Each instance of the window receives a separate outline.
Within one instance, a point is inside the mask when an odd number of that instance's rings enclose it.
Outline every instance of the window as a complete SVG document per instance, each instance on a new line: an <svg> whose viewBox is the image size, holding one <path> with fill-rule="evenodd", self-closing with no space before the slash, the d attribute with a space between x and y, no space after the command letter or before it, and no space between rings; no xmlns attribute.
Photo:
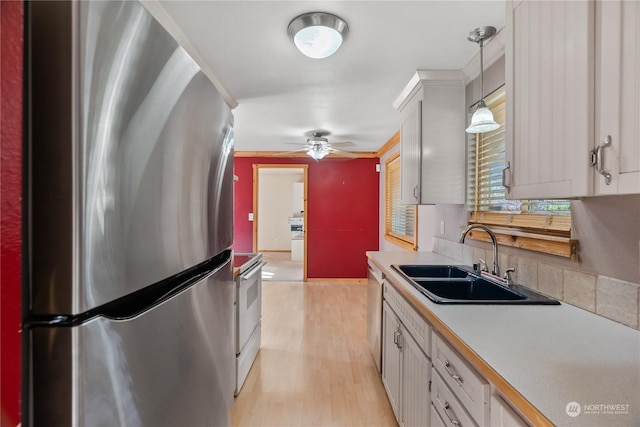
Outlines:
<svg viewBox="0 0 640 427"><path fill-rule="evenodd" d="M491 226L501 244L574 258L577 244L570 239L571 223L570 200L507 200L502 181L502 172L506 165L505 152L505 88L503 86L487 97L485 101L494 114L494 120L502 126L494 131L469 137L468 158L468 189L467 200L470 214L469 223L479 223ZM488 241L486 233L478 232L470 237Z"/></svg>
<svg viewBox="0 0 640 427"><path fill-rule="evenodd" d="M412 250L417 250L416 239L416 229L417 207L414 205L404 205L400 203L400 158L398 152L389 158L385 163L385 238L393 243L405 248Z"/></svg>

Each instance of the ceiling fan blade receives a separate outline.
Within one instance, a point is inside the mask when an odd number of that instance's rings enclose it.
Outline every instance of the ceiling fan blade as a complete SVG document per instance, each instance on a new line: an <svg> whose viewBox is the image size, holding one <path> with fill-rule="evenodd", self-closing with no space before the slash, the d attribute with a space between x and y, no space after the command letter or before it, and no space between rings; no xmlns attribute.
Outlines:
<svg viewBox="0 0 640 427"><path fill-rule="evenodd" d="M335 154L344 157L355 158L359 155L353 152L343 151L338 149L332 148L330 148L330 152L331 154Z"/></svg>
<svg viewBox="0 0 640 427"><path fill-rule="evenodd" d="M291 151L279 152L275 152L270 155L270 157L293 157L303 155L303 153L307 154L305 153L309 150L308 146L307 148L304 148L296 150Z"/></svg>
<svg viewBox="0 0 640 427"><path fill-rule="evenodd" d="M337 146L343 148L354 148L358 146L354 143L350 141L342 141L340 142L331 142L330 145L333 146Z"/></svg>

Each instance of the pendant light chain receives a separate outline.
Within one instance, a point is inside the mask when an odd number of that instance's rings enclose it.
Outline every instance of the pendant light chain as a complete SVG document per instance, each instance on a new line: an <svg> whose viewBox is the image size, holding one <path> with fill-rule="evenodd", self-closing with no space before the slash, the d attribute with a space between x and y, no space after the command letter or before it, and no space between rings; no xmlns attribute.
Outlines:
<svg viewBox="0 0 640 427"><path fill-rule="evenodd" d="M484 97L484 92L483 73L484 69L483 64L483 44L484 40L482 38L479 42L480 48L480 66L481 86L481 101L483 101Z"/></svg>

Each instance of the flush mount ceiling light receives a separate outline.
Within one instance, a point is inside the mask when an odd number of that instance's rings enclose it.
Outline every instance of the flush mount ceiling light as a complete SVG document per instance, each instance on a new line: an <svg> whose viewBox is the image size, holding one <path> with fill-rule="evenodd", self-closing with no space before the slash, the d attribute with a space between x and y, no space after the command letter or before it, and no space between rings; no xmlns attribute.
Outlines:
<svg viewBox="0 0 640 427"><path fill-rule="evenodd" d="M320 59L328 57L335 53L341 45L348 32L348 27L345 21L334 15L322 12L313 12L303 14L295 18L289 23L288 30L288 35L294 42L297 48L305 55L311 58Z"/></svg>
<svg viewBox="0 0 640 427"><path fill-rule="evenodd" d="M494 121L492 112L486 105L483 98L484 94L483 87L483 47L484 41L492 37L496 34L496 27L484 26L476 29L469 34L467 38L470 41L478 43L480 47L480 66L481 88L481 99L478 104L475 112L473 113L470 125L466 130L467 133L477 134L492 131L498 129L500 125Z"/></svg>

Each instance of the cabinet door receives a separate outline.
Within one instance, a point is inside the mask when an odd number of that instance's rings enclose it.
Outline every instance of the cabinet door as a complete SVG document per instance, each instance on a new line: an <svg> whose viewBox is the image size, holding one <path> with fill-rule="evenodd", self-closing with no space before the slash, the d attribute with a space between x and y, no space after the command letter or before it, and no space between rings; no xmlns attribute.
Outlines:
<svg viewBox="0 0 640 427"><path fill-rule="evenodd" d="M506 64L506 156L510 166L507 181L510 187L506 197L518 199L539 198L562 198L591 195L593 173L587 159L593 137L594 103L594 47L595 6L591 1L510 1L507 7L505 54Z"/></svg>
<svg viewBox="0 0 640 427"><path fill-rule="evenodd" d="M491 418L490 425L493 427L528 427L528 424L505 402L499 396L491 396Z"/></svg>
<svg viewBox="0 0 640 427"><path fill-rule="evenodd" d="M425 427L429 426L430 414L430 393L429 386L431 371L431 362L423 352L410 334L403 330L401 345L402 347L403 370L402 375L402 398L401 425L405 427Z"/></svg>
<svg viewBox="0 0 640 427"><path fill-rule="evenodd" d="M402 123L400 132L401 144L401 200L403 204L420 204L421 164L421 150L422 138L421 134L422 120L422 102L419 101L411 105L407 106L408 111L406 117Z"/></svg>
<svg viewBox="0 0 640 427"><path fill-rule="evenodd" d="M390 308L385 301L383 304L383 334L382 345L383 349L382 360L382 380L395 415L398 420L400 419L399 413L400 391L402 362L400 349L397 344L401 331L400 322L396 315Z"/></svg>
<svg viewBox="0 0 640 427"><path fill-rule="evenodd" d="M608 180L600 173L595 173L595 194L640 194L640 36L640 1L602 1L597 4L597 10L599 29L597 56L597 87L596 108L597 114L596 145L601 144L609 137L611 142L609 146L601 148L602 162L602 169L612 177Z"/></svg>

